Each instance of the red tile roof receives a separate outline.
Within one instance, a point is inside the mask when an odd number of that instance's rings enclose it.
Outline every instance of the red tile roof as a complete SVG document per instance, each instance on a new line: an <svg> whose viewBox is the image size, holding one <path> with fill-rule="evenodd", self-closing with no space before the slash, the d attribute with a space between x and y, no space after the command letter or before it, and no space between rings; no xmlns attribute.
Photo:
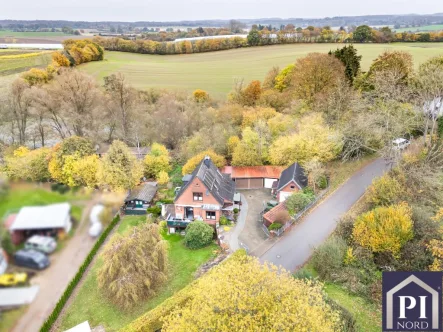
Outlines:
<svg viewBox="0 0 443 332"><path fill-rule="evenodd" d="M279 166L225 166L221 171L222 173L231 174L231 178L268 178L279 179L281 172L286 168Z"/></svg>
<svg viewBox="0 0 443 332"><path fill-rule="evenodd" d="M278 217L281 211L287 211L286 205L282 202L263 215L263 218L270 224L274 223L276 221L276 217ZM288 220L286 221L289 221L289 217Z"/></svg>

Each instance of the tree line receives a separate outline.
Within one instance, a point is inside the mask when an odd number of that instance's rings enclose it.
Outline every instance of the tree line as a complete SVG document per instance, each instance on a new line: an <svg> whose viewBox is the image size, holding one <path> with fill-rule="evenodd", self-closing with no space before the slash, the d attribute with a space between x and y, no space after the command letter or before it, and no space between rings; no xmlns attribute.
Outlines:
<svg viewBox="0 0 443 332"><path fill-rule="evenodd" d="M63 42L64 49L61 51L52 52L52 62L45 69L33 68L28 71L24 72L21 76L27 84L32 86L47 83L52 80L59 70L64 67L72 67L84 63L92 61L101 61L104 57L104 51L102 47L88 39L80 40L68 39Z"/></svg>
<svg viewBox="0 0 443 332"><path fill-rule="evenodd" d="M304 43L371 43L408 42L443 42L443 32L419 33L407 33L409 32L396 33L388 27L384 27L379 29L374 29L366 25L363 25L347 31L343 27L339 30L333 30L327 26L322 28L310 26L304 29L295 27L289 24L281 30L269 29L266 27L259 28L258 26L250 31L247 38L237 37L218 39L189 40L176 42L172 41L160 41L143 39L129 40L121 38L112 38L94 37L94 42L100 45L107 50L147 54L157 54L161 55L172 54L186 54L208 52L247 47L281 44Z"/></svg>

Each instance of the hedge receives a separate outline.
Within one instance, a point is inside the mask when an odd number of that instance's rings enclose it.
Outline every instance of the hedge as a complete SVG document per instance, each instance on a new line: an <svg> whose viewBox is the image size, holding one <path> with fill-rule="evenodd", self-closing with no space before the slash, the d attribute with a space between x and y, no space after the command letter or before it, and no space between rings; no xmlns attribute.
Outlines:
<svg viewBox="0 0 443 332"><path fill-rule="evenodd" d="M51 313L40 329L40 332L49 332L60 315L63 309L73 292L76 287L82 278L85 272L96 255L98 251L110 233L120 220L120 216L116 215L112 221L100 236L94 245L92 249L67 287Z"/></svg>

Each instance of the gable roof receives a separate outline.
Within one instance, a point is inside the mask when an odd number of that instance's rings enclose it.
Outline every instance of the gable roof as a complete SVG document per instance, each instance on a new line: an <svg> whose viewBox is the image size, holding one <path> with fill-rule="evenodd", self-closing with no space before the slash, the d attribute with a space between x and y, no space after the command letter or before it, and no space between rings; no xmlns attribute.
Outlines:
<svg viewBox="0 0 443 332"><path fill-rule="evenodd" d="M305 174L305 172L303 168L297 163L293 163L288 167L281 173L277 188L277 192L278 191L282 189L288 184L293 180L300 190L308 185L308 180Z"/></svg>
<svg viewBox="0 0 443 332"><path fill-rule="evenodd" d="M130 191L127 196L125 200L125 202L127 202L133 200L140 200L144 201L151 202L155 195L157 191L157 187L149 183L145 183L131 190Z"/></svg>
<svg viewBox="0 0 443 332"><path fill-rule="evenodd" d="M263 218L268 221L268 222L273 223L277 221L277 217L280 217L282 211L286 211L288 214L288 220L284 221L286 222L290 220L289 212L288 211L286 206L284 202L282 202L274 207L263 215Z"/></svg>
<svg viewBox="0 0 443 332"><path fill-rule="evenodd" d="M67 221L70 217L70 211L71 207L69 203L61 203L59 204L55 204L44 206L34 206L21 208L10 228L11 231L18 230L38 229L57 228L65 228Z"/></svg>
<svg viewBox="0 0 443 332"><path fill-rule="evenodd" d="M267 178L278 179L281 173L284 169L284 167L278 166L225 166L222 170L223 173L231 174L231 178Z"/></svg>
<svg viewBox="0 0 443 332"><path fill-rule="evenodd" d="M207 189L218 202L223 205L224 201L228 201L232 202L235 191L235 182L231 178L229 174L222 174L218 169L213 163L209 157L205 157L199 164L192 173L189 182L185 183L180 190L177 195L175 199L176 201L179 198L194 179L197 178L203 182Z"/></svg>

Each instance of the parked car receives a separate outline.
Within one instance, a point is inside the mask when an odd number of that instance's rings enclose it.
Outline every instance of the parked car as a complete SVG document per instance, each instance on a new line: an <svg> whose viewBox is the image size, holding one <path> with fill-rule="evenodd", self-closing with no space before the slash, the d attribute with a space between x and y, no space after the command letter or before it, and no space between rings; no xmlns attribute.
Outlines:
<svg viewBox="0 0 443 332"><path fill-rule="evenodd" d="M42 252L46 254L49 254L55 251L57 244L53 237L46 236L35 235L31 237L25 242L24 248L27 249L31 249L36 250Z"/></svg>
<svg viewBox="0 0 443 332"><path fill-rule="evenodd" d="M18 250L14 255L15 265L19 266L26 267L33 269L42 270L49 266L50 262L47 256L41 252L34 250Z"/></svg>
<svg viewBox="0 0 443 332"><path fill-rule="evenodd" d="M103 227L101 223L99 222L94 222L89 229L89 235L94 238L98 237L101 233L103 229Z"/></svg>
<svg viewBox="0 0 443 332"><path fill-rule="evenodd" d="M0 287L5 287L14 286L25 283L27 279L27 274L25 273L13 273L9 274L4 274L0 275Z"/></svg>
<svg viewBox="0 0 443 332"><path fill-rule="evenodd" d="M402 138L398 138L393 141L393 148L396 150L403 150L405 149L410 145L410 141L406 139Z"/></svg>

